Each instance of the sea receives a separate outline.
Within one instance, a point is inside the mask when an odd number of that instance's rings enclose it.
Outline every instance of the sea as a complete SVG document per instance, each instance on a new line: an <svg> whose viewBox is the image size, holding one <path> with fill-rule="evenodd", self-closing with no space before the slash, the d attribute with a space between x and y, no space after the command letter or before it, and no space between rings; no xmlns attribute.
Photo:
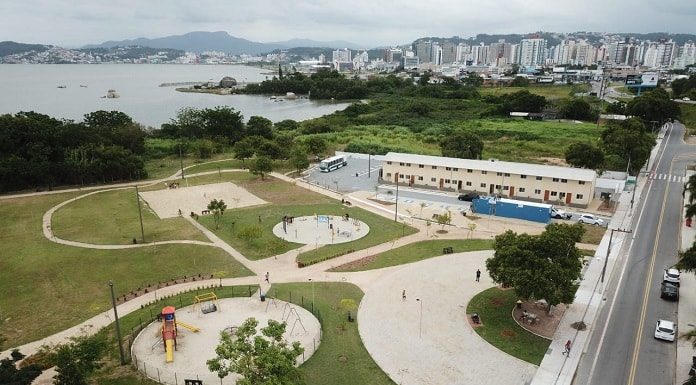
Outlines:
<svg viewBox="0 0 696 385"><path fill-rule="evenodd" d="M225 76L233 77L239 82L259 82L272 77L265 69L241 65L184 65L148 64L0 64L0 114L34 111L58 118L81 121L86 113L101 110L115 110L123 112L145 126L157 128L175 118L177 111L185 107L208 108L219 106L229 106L242 113L245 120L252 116L261 116L276 122L287 119L300 121L322 116L345 108L350 104L326 101L312 101L300 98L293 100L272 99L268 96L252 95L221 95L179 92L172 86L160 87L164 83L203 82L217 82ZM112 88L121 97L111 99L102 97Z"/></svg>

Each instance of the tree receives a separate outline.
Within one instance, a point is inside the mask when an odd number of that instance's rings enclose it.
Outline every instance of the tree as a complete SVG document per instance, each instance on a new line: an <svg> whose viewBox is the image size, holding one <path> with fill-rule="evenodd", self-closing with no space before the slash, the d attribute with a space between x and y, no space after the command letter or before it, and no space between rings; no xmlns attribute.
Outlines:
<svg viewBox="0 0 696 385"><path fill-rule="evenodd" d="M307 147L302 145L295 145L290 153L290 157L289 161L293 168L297 170L298 174L304 169L308 168L310 163L308 159L308 154Z"/></svg>
<svg viewBox="0 0 696 385"><path fill-rule="evenodd" d="M626 103L621 101L618 101L613 103L609 103L606 108L606 112L609 114L613 114L624 115L626 111Z"/></svg>
<svg viewBox="0 0 696 385"><path fill-rule="evenodd" d="M573 98L561 102L558 109L558 114L559 118L587 121L591 121L596 120L596 114L592 111L592 107L586 100L579 98Z"/></svg>
<svg viewBox="0 0 696 385"><path fill-rule="evenodd" d="M258 156L250 168L252 174L261 176L262 180L264 180L266 174L272 172L273 168L273 164L270 158L263 156Z"/></svg>
<svg viewBox="0 0 696 385"><path fill-rule="evenodd" d="M0 384L17 385L30 385L36 377L37 377L42 373L42 369L38 365L34 364L23 366L18 370L16 366L16 360L8 358L0 360Z"/></svg>
<svg viewBox="0 0 696 385"><path fill-rule="evenodd" d="M527 87L529 84L529 79L526 77L520 76L516 76L510 84L511 87Z"/></svg>
<svg viewBox="0 0 696 385"><path fill-rule="evenodd" d="M493 97L490 101L501 104L500 111L501 115L509 115L510 112L525 112L538 113L542 112L547 103L546 99L544 96L533 94L526 90L522 90L500 97Z"/></svg>
<svg viewBox="0 0 696 385"><path fill-rule="evenodd" d="M242 160L243 164L245 159L250 158L254 155L255 151L255 147L256 145L255 140L249 137L246 137L241 140L235 143L233 147L234 154L234 158L237 159Z"/></svg>
<svg viewBox="0 0 696 385"><path fill-rule="evenodd" d="M217 229L219 228L219 224L221 217L224 213L227 207L226 203L222 200L213 199L207 206L207 209L212 212L214 217L215 227Z"/></svg>
<svg viewBox="0 0 696 385"><path fill-rule="evenodd" d="M460 79L462 83L466 85L476 87L480 87L483 83L483 78L475 72L470 72L469 74L468 72L466 77Z"/></svg>
<svg viewBox="0 0 696 385"><path fill-rule="evenodd" d="M690 272L696 272L696 244L691 246L691 247L684 251L679 253L679 259L675 267L681 271Z"/></svg>
<svg viewBox="0 0 696 385"><path fill-rule="evenodd" d="M319 136L308 136L304 142L306 146L309 153L316 156L320 156L326 152L328 146L326 140Z"/></svg>
<svg viewBox="0 0 696 385"><path fill-rule="evenodd" d="M443 156L468 159L479 159L481 158L484 145L482 140L477 135L472 132L468 131L459 130L447 136L440 141L440 147Z"/></svg>
<svg viewBox="0 0 696 385"><path fill-rule="evenodd" d="M286 119L276 123L274 125L275 128L280 131L284 131L295 130L299 128L300 126L298 122L294 120L290 119Z"/></svg>
<svg viewBox="0 0 696 385"><path fill-rule="evenodd" d="M444 229L445 225L450 224L452 219L452 215L450 211L449 210L442 214L435 214L435 218L438 224L441 225L441 228L444 232Z"/></svg>
<svg viewBox="0 0 696 385"><path fill-rule="evenodd" d="M215 350L217 357L207 361L208 368L222 379L234 372L242 377L236 381L238 385L289 385L302 384L301 376L295 365L296 360L304 351L299 342L294 342L290 346L283 337L286 327L286 322L280 323L274 320L268 320L268 325L260 330L260 334L257 334L258 321L253 318L249 318L238 328L234 336L222 331L220 343Z"/></svg>
<svg viewBox="0 0 696 385"><path fill-rule="evenodd" d="M57 375L54 383L57 385L88 385L88 377L102 365L100 360L106 352L109 346L108 340L105 333L98 333L92 336L81 336L72 338L69 344L59 345L55 350L54 363L55 361Z"/></svg>
<svg viewBox="0 0 696 385"><path fill-rule="evenodd" d="M495 252L494 256L486 261L486 266L492 279L496 282L506 286L513 287L520 298L529 300L536 299L545 299L549 305L548 311L554 306L560 303L572 303L577 287L576 282L580 277L582 265L580 252L574 245L581 240L584 229L580 224L549 224L541 235L516 234L510 230L495 237L494 248Z"/></svg>
<svg viewBox="0 0 696 385"><path fill-rule="evenodd" d="M662 88L657 88L630 100L626 106L626 114L640 118L646 125L656 121L660 124L669 119L674 119L680 116L681 111L676 102L670 100L669 95Z"/></svg>
<svg viewBox="0 0 696 385"><path fill-rule="evenodd" d="M251 136L258 136L263 137L270 140L273 136L273 123L269 119L259 116L251 116L249 120L246 125L246 135Z"/></svg>
<svg viewBox="0 0 696 385"><path fill-rule="evenodd" d="M622 162L619 164L612 164L609 160L614 158L607 156L607 168L624 168L628 166L629 172L634 173L638 172L643 166L649 157L650 152L655 144L655 139L650 133L646 132L645 125L638 119L632 118L624 121L618 124L614 123L608 125L601 135L602 141L602 145L607 155L617 155Z"/></svg>
<svg viewBox="0 0 696 385"><path fill-rule="evenodd" d="M591 169L598 169L603 165L604 159L604 154L601 149L591 144L585 143L573 143L566 149L565 156L566 162L576 167L581 167Z"/></svg>

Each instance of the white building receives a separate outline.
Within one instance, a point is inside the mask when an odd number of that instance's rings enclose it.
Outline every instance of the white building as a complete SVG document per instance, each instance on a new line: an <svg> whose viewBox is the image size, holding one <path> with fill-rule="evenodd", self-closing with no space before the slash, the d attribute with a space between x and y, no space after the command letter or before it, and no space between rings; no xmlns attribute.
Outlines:
<svg viewBox="0 0 696 385"><path fill-rule="evenodd" d="M544 39L536 38L534 39L523 39L520 43L520 51L519 64L525 66L539 66L544 64L546 59L547 41Z"/></svg>

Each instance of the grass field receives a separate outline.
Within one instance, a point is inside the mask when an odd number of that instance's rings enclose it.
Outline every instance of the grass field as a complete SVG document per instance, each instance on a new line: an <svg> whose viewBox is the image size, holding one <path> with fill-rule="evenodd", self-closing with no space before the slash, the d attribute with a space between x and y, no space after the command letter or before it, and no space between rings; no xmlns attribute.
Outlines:
<svg viewBox="0 0 696 385"><path fill-rule="evenodd" d="M681 116L679 119L687 128L687 135L696 135L696 105L692 104L680 103L679 106L681 110Z"/></svg>
<svg viewBox="0 0 696 385"><path fill-rule="evenodd" d="M322 325L323 339L316 353L305 363L299 368L307 385L390 385L394 384L373 360L365 348L359 336L357 322L347 322L347 310L341 307L341 300L346 299L352 299L358 306L363 296L362 291L356 286L346 283L334 283L316 282L314 290L315 295L314 306L319 313ZM310 283L292 283L290 284L274 284L269 295L288 301L291 293L293 303L299 303L303 296L305 309L311 309L312 287Z"/></svg>
<svg viewBox="0 0 696 385"><path fill-rule="evenodd" d="M6 200L0 204L0 216L5 224L0 235L0 241L3 245L3 256L0 260L0 320L0 332L7 340L2 347L7 348L44 337L65 329L109 308L110 300L107 282L113 279L117 294L122 294L146 285L185 275L225 272L226 277L248 276L252 273L221 250L213 247L186 245L160 245L152 247L122 250L97 250L78 248L56 244L44 238L41 229L42 214L49 208L76 195L74 192L52 195ZM37 309L50 317L37 317Z"/></svg>
<svg viewBox="0 0 696 385"><path fill-rule="evenodd" d="M604 235L607 230L605 227L582 224L582 225L585 230L585 232L580 242L581 243L595 244L598 245L601 241Z"/></svg>
<svg viewBox="0 0 696 385"><path fill-rule="evenodd" d="M469 303L466 310L468 314L477 313L481 316L482 326L475 328L476 332L487 341L499 349L513 356L538 366L550 344L549 340L539 337L521 328L512 317L512 312L517 300L514 290L504 290L494 287L477 294Z"/></svg>
<svg viewBox="0 0 696 385"><path fill-rule="evenodd" d="M110 191L91 195L73 202L56 211L53 216L52 228L56 236L63 239L97 244L131 244L134 237L141 243L141 233L137 203L134 188ZM142 202L143 225L146 242L170 240L190 240L209 241L203 234L183 218L176 218L160 219Z"/></svg>
<svg viewBox="0 0 696 385"><path fill-rule="evenodd" d="M519 91L526 90L533 94L541 95L551 100L564 98L568 98L576 93L589 92L589 85L575 85L571 86L567 85L531 85L527 87L507 87L485 88L480 88L480 93L483 95L496 95L498 96L513 93Z"/></svg>
<svg viewBox="0 0 696 385"><path fill-rule="evenodd" d="M493 241L476 239L463 240L432 240L422 241L399 247L377 255L369 259L370 260L363 264L358 263L333 269L330 271L347 272L360 271L376 269L403 264L410 263L438 256L443 255L443 248L448 247L452 247L454 253L492 249L493 245Z"/></svg>

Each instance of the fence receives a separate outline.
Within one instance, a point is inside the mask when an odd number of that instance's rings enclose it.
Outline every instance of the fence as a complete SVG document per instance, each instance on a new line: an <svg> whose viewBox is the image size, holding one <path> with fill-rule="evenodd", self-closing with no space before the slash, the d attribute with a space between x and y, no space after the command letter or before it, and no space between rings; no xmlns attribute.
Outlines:
<svg viewBox="0 0 696 385"><path fill-rule="evenodd" d="M149 360L132 353L132 346L136 339L135 337L152 322L157 319L156 315L133 327L127 339L129 353L131 353L131 363L142 373L147 377L162 384L173 385L186 385L186 380L202 381L205 385L213 384L232 385L236 383L237 375L230 375L221 379L213 372L200 372L179 370L165 364L162 356L161 364L154 364ZM296 309L297 305L310 313L319 321L320 326L317 333L309 339L310 335L306 335L303 353L297 359L298 366L310 358L319 348L323 336L321 311L315 307L313 302L303 296L295 297L296 302L292 301L292 292L287 292L287 297L281 299L278 292L273 290L276 295L272 296L267 293L266 299L266 314L270 311L274 313L273 318L287 323L286 332L292 333L305 328L301 313ZM212 357L200 357L201 360L206 360ZM275 303L276 299L280 302Z"/></svg>

